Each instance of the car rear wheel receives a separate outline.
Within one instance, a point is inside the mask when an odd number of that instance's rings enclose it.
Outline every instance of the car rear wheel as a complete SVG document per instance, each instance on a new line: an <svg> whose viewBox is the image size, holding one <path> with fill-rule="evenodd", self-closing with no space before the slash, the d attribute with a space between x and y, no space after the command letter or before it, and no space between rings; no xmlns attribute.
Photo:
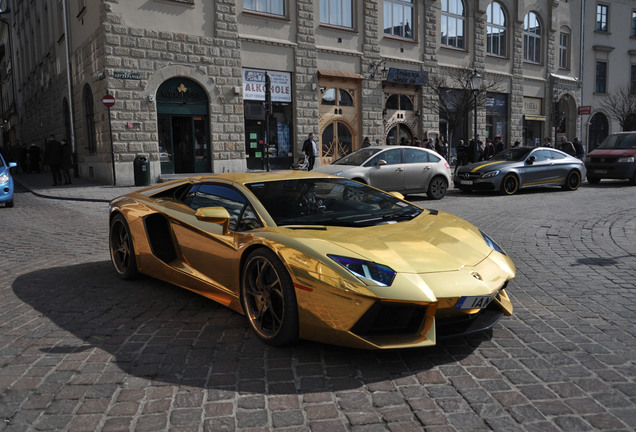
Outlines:
<svg viewBox="0 0 636 432"><path fill-rule="evenodd" d="M113 265L119 277L123 279L131 279L138 275L138 271L136 263L132 238L129 227L125 219L121 214L117 214L113 218L110 225L109 244L111 259Z"/></svg>
<svg viewBox="0 0 636 432"><path fill-rule="evenodd" d="M563 186L563 190L573 191L578 189L581 183L581 176L579 172L577 171L571 171L568 175Z"/></svg>
<svg viewBox="0 0 636 432"><path fill-rule="evenodd" d="M438 200L444 197L446 193L448 188L448 184L444 178L440 176L437 176L430 180L426 196L433 200Z"/></svg>
<svg viewBox="0 0 636 432"><path fill-rule="evenodd" d="M250 253L246 260L243 268L241 286L241 296L245 313L252 328L260 339L271 345L283 345L293 342L298 339L298 314L296 296L291 278L283 264L270 249L260 248Z"/></svg>
<svg viewBox="0 0 636 432"><path fill-rule="evenodd" d="M506 195L511 195L515 194L518 190L519 186L519 181L517 177L513 174L509 174L504 177L501 188L501 192Z"/></svg>

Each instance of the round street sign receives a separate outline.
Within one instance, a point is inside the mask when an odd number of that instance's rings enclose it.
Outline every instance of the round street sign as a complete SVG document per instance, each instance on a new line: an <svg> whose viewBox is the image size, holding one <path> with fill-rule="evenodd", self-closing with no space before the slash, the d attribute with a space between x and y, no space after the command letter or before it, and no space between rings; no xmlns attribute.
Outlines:
<svg viewBox="0 0 636 432"><path fill-rule="evenodd" d="M108 94L104 96L102 101L105 106L110 108L110 107L114 106L115 102L115 100L114 96Z"/></svg>

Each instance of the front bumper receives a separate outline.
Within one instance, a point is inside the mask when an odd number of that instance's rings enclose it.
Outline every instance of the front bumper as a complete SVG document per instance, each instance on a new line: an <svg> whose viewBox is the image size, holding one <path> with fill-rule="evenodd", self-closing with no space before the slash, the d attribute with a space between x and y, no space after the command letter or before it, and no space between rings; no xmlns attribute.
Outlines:
<svg viewBox="0 0 636 432"><path fill-rule="evenodd" d="M13 200L14 190L14 185L12 180L8 181L10 182L7 182L0 184L0 203L4 203L9 202Z"/></svg>
<svg viewBox="0 0 636 432"><path fill-rule="evenodd" d="M610 163L588 162L585 164L588 177L593 177L609 179L630 179L634 177L636 170L636 165L632 162L618 162Z"/></svg>

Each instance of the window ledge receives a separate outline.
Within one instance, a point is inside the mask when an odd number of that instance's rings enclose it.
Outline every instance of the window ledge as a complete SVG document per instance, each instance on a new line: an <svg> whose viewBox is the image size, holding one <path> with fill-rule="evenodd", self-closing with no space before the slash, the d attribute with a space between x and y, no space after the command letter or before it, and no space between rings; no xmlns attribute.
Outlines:
<svg viewBox="0 0 636 432"><path fill-rule="evenodd" d="M289 17L282 15L273 14L265 12L258 11L252 10L248 10L244 9L243 12L245 15L249 15L261 18L266 18L279 20L284 21L290 21Z"/></svg>

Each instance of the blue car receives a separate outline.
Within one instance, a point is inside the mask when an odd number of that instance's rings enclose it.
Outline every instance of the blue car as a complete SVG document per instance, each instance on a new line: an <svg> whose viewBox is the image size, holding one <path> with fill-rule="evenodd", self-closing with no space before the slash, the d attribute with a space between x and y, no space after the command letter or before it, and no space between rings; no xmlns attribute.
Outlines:
<svg viewBox="0 0 636 432"><path fill-rule="evenodd" d="M10 169L18 165L14 162L9 162L8 165L0 154L0 203L4 203L5 207L13 207L14 203L14 185L12 177L10 173Z"/></svg>

